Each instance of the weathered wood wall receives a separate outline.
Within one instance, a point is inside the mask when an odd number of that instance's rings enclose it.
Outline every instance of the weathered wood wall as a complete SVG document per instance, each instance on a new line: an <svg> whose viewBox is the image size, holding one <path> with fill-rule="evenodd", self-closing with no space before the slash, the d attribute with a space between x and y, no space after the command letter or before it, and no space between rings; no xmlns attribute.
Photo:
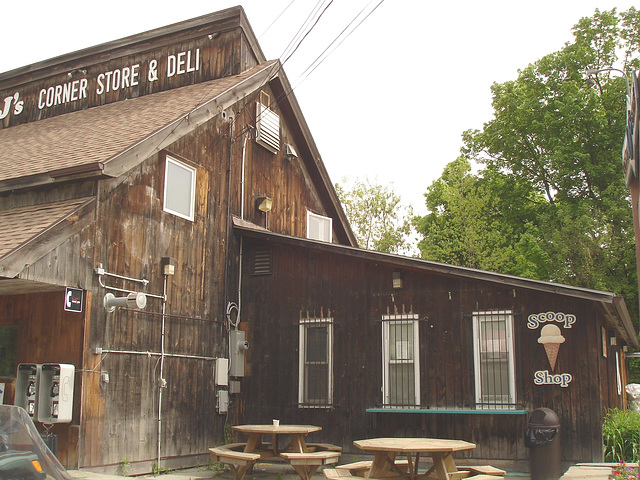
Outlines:
<svg viewBox="0 0 640 480"><path fill-rule="evenodd" d="M308 423L322 425L321 439L341 444L346 451L353 451L352 440L366 437L410 435L465 439L479 445L470 455L477 458L528 459L528 452L524 445L525 415L429 413L422 414L366 413L365 409L380 406L382 377L380 316L388 311L411 311L420 315L420 349L421 401L424 409L464 409L474 406L473 345L471 312L480 310L509 309L514 311L517 400L525 410L548 407L560 416L564 460L569 461L601 461L601 426L604 407L622 406L623 396L601 400L601 392L616 392L611 359L617 347L609 347L609 361L602 356L601 328L604 324L597 305L584 300L421 271L402 270L404 289L392 289L393 266L345 255L338 255L266 241L245 238L246 255L243 282L243 307L251 348L248 353L248 374L243 383L244 421L260 423L275 417L286 423ZM299 409L297 405L298 371L298 319L308 312L311 316L330 315L335 321L334 346L335 410ZM574 381L566 388L547 385L534 385L534 371L549 369L545 352L537 342L540 332L526 327L527 315L549 311L572 313L578 317L560 351L556 372L571 372ZM252 275L251 249L272 248L274 272L270 275Z"/></svg>

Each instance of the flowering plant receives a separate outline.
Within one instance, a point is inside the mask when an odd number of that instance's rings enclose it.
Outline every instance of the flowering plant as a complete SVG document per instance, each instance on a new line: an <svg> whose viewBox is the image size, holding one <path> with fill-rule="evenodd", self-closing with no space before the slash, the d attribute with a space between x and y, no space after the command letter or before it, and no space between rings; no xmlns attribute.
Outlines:
<svg viewBox="0 0 640 480"><path fill-rule="evenodd" d="M627 465L625 461L621 461L616 467L613 472L612 479L615 480L640 480L640 475L639 468L637 464L634 466Z"/></svg>

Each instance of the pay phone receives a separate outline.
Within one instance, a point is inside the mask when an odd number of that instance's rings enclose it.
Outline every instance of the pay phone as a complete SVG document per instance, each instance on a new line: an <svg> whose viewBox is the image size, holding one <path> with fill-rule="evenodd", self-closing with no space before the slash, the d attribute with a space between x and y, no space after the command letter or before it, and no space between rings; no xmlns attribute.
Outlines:
<svg viewBox="0 0 640 480"><path fill-rule="evenodd" d="M41 365L38 399L37 417L38 421L45 423L69 423L72 419L72 414L74 387L75 368L73 365L65 364L46 363Z"/></svg>
<svg viewBox="0 0 640 480"><path fill-rule="evenodd" d="M25 409L31 418L36 418L37 411L40 371L41 366L36 364L19 364L17 371L15 399L14 404Z"/></svg>

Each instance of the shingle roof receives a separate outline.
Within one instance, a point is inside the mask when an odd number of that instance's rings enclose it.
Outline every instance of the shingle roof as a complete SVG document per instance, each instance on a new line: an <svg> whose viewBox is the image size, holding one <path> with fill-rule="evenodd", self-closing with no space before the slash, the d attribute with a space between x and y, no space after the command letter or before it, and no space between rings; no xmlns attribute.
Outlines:
<svg viewBox="0 0 640 480"><path fill-rule="evenodd" d="M86 198L75 199L46 204L41 204L4 210L0 211L0 232L6 232L0 236L0 258L4 257L12 251L61 221L90 199Z"/></svg>
<svg viewBox="0 0 640 480"><path fill-rule="evenodd" d="M0 149L3 154L0 158L0 182L23 177L45 174L63 169L76 168L93 164L99 169L112 158L141 142L176 120L184 117L197 107L222 94L253 75L273 66L272 61L238 75L139 97L0 130Z"/></svg>

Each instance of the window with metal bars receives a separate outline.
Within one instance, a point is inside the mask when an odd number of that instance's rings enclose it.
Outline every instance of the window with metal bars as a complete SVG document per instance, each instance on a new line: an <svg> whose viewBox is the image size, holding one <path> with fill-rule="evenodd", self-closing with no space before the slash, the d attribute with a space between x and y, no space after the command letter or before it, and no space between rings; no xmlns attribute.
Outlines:
<svg viewBox="0 0 640 480"><path fill-rule="evenodd" d="M419 344L418 315L414 314L402 315L386 315L382 317L383 386L383 406L391 408L399 408L416 407L420 405Z"/></svg>
<svg viewBox="0 0 640 480"><path fill-rule="evenodd" d="M333 357L332 353L333 343L333 318L328 318L300 319L299 330L299 386L298 403L300 408L330 408L333 403Z"/></svg>
<svg viewBox="0 0 640 480"><path fill-rule="evenodd" d="M513 312L509 310L502 311L479 311L473 313L474 363L475 377L476 409L515 409L515 370L513 332Z"/></svg>

